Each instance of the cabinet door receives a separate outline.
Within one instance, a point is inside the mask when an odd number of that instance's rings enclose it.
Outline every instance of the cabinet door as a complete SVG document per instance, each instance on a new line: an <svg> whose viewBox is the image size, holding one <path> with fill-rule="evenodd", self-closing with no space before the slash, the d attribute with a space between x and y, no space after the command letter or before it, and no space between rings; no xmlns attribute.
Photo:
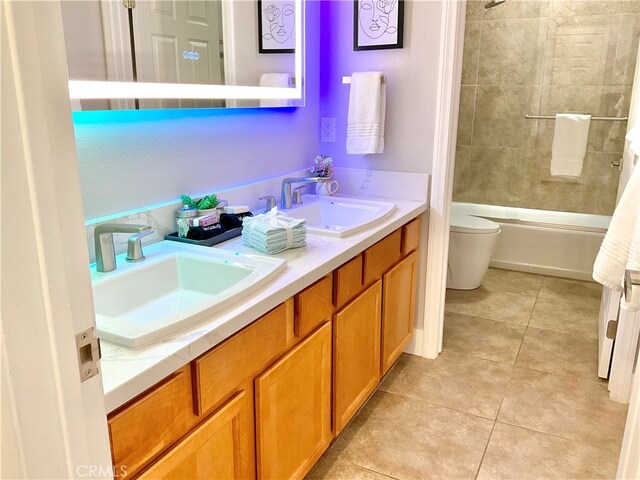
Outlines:
<svg viewBox="0 0 640 480"><path fill-rule="evenodd" d="M412 337L414 323L415 301L415 293L417 266L417 252L413 252L396 265L383 276L383 303L382 326L382 374L384 375L398 358Z"/></svg>
<svg viewBox="0 0 640 480"><path fill-rule="evenodd" d="M380 379L380 341L382 285L380 279L334 316L334 350L333 354L334 366L334 426L336 435L342 430L375 389Z"/></svg>
<svg viewBox="0 0 640 480"><path fill-rule="evenodd" d="M251 415L252 411L244 411L243 405L246 395L244 391L237 394L212 415L211 417L198 427L142 474L139 478L147 480L164 479L188 480L195 479L238 479L247 477L247 472L242 472L243 455L249 454L241 448L241 415Z"/></svg>
<svg viewBox="0 0 640 480"><path fill-rule="evenodd" d="M258 477L266 479L279 479L302 478L325 451L331 440L331 322L327 322L303 341L256 380L256 434Z"/></svg>

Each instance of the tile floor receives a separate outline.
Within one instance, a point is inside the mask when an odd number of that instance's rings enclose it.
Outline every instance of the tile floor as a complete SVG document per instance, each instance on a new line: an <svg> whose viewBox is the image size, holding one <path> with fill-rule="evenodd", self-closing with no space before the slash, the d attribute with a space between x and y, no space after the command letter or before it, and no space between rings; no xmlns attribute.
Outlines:
<svg viewBox="0 0 640 480"><path fill-rule="evenodd" d="M495 269L490 269L483 286L475 291L449 291L447 295L443 354L435 361L404 354L376 392L326 453L307 478L315 479L609 479L614 478L627 410L626 406L609 400L606 383L597 378L597 319L601 290L596 284Z"/></svg>

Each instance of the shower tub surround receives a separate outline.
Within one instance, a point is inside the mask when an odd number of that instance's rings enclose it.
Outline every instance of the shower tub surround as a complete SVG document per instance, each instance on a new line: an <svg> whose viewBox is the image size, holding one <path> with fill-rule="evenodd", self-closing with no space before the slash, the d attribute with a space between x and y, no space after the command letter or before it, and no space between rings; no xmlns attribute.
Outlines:
<svg viewBox="0 0 640 480"><path fill-rule="evenodd" d="M611 163L621 159L627 122L591 122L585 165L581 176L575 180L551 177L549 171L555 121L551 120L526 120L524 114L589 113L598 116L624 117L628 115L640 30L640 2L631 0L613 2L562 0L509 1L489 10L484 9L485 0L469 0L467 9L454 190L454 201L525 208L610 215L615 204L619 172Z"/></svg>
<svg viewBox="0 0 640 480"><path fill-rule="evenodd" d="M337 169L336 175L340 180L342 195L360 195L373 199L392 199L397 207L389 216L362 232L343 238L336 238L308 234L306 247L286 251L274 256L287 260L287 268L268 285L262 288L249 298L222 311L157 343L137 350L120 346L106 341L102 343L102 366L106 406L108 411L112 411L247 325L301 290L312 284L360 252L369 247L412 219L426 211L429 175L352 169ZM277 178L220 193L228 201L255 205L254 196L274 193L270 188L282 180ZM171 229L175 204L110 220L138 222L148 220L162 232ZM240 237L213 247L233 252L256 254L255 250L243 245ZM94 223L86 228L92 230Z"/></svg>

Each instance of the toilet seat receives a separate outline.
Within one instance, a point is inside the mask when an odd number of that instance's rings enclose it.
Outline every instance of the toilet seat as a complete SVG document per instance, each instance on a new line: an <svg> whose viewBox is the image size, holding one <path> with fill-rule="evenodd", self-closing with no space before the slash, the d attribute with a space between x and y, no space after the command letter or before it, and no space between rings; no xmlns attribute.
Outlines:
<svg viewBox="0 0 640 480"><path fill-rule="evenodd" d="M497 223L487 219L463 214L452 213L450 219L450 231L457 233L486 234L496 233L500 231L500 225Z"/></svg>

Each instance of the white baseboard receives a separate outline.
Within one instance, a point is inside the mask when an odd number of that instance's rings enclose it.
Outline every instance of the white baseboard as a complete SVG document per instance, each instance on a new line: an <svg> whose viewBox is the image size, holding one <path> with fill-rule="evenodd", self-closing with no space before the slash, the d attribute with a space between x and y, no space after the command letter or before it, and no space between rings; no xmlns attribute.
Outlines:
<svg viewBox="0 0 640 480"><path fill-rule="evenodd" d="M587 281L593 281L591 271L584 271L561 268L542 265L535 265L523 263L497 260L498 261L491 261L490 266L496 268L518 271L529 273L559 277Z"/></svg>

